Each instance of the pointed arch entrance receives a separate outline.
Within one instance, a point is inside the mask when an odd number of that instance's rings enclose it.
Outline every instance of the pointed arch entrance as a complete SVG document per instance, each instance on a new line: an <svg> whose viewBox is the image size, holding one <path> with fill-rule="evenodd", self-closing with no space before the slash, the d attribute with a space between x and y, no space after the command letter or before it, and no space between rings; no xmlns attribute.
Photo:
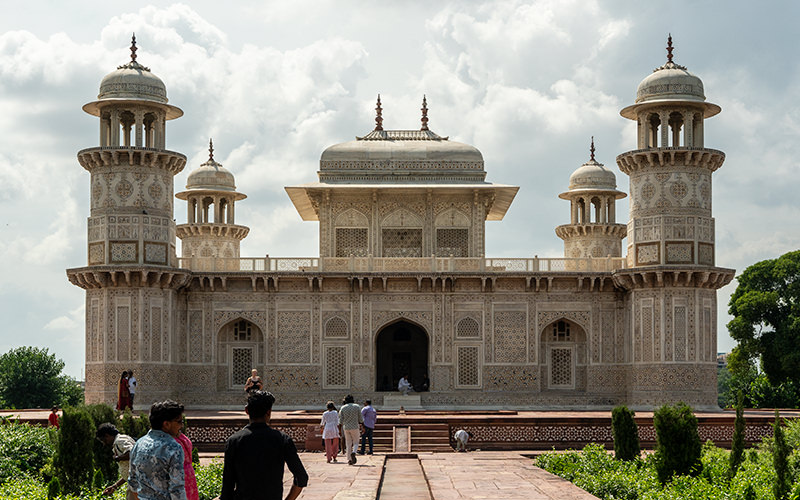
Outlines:
<svg viewBox="0 0 800 500"><path fill-rule="evenodd" d="M408 374L410 382L416 387L421 384L423 379L428 373L429 340L427 334L423 328L408 321L400 320L383 327L377 334L375 343L376 349L376 375L375 386L377 391L388 391L397 390L398 381L404 374Z"/></svg>

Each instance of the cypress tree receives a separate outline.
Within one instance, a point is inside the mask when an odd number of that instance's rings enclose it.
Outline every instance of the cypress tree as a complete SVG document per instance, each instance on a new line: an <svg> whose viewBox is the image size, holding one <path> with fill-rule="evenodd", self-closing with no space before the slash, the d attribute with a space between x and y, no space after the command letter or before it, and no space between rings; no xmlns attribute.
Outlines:
<svg viewBox="0 0 800 500"><path fill-rule="evenodd" d="M731 453L729 459L730 466L729 475L730 481L734 478L740 466L744 459L744 453L745 423L745 419L743 415L743 394L741 390L737 392L736 414L732 442Z"/></svg>
<svg viewBox="0 0 800 500"><path fill-rule="evenodd" d="M615 458L622 460L632 460L640 456L640 443L638 433L638 427L634 419L635 413L629 409L625 405L621 405L614 408L612 412L612 433L614 444Z"/></svg>
<svg viewBox="0 0 800 500"><path fill-rule="evenodd" d="M93 467L93 457L92 448L95 432L92 420L85 408L81 407L65 407L63 411L57 448L54 460L54 468L60 484L64 492L71 493L77 493L84 487L89 486L92 477Z"/></svg>
<svg viewBox="0 0 800 500"><path fill-rule="evenodd" d="M92 439L92 446L95 468L100 469L106 481L114 481L118 478L119 472L118 466L113 459L113 453L110 447L105 445L97 439ZM92 419L95 431L101 423L110 423L116 426L119 422L116 411L110 406L106 404L93 404L86 405L86 409Z"/></svg>
<svg viewBox="0 0 800 500"><path fill-rule="evenodd" d="M686 475L697 476L702 470L702 464L700 460L702 448L697 427L697 420L690 407L682 402L673 406L665 405L656 410L654 414L654 423L656 435L655 465L659 481L664 484L674 475Z"/></svg>
<svg viewBox="0 0 800 500"><path fill-rule="evenodd" d="M61 487L59 481L57 477L53 477L47 484L47 500L53 500L60 496L62 492L61 491Z"/></svg>
<svg viewBox="0 0 800 500"><path fill-rule="evenodd" d="M787 498L791 485L791 474L789 470L787 458L791 451L787 444L783 428L780 424L779 410L775 409L775 418L773 426L774 435L773 463L776 474L776 480L773 484L773 492L776 500L783 500Z"/></svg>

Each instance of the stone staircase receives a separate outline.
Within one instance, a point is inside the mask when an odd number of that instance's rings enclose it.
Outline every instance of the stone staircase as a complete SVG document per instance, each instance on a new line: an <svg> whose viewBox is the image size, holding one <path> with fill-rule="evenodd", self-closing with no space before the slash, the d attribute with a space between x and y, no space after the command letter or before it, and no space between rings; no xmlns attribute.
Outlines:
<svg viewBox="0 0 800 500"><path fill-rule="evenodd" d="M373 435L374 439L374 451L377 453L391 453L396 451L393 447L394 431L395 427L410 427L411 445L411 452L448 452L453 450L450 444L449 424L414 423L406 426L395 424L382 424L378 421Z"/></svg>

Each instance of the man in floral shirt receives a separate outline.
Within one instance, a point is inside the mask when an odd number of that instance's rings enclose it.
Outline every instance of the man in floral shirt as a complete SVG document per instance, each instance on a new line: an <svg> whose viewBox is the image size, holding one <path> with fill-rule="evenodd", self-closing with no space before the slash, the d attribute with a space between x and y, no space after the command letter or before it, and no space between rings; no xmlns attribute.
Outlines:
<svg viewBox="0 0 800 500"><path fill-rule="evenodd" d="M137 493L140 500L186 500L183 463L184 456L182 446L173 438L179 434L182 424L184 406L174 401L168 400L152 404L149 417L151 429L148 433L137 441L130 453L130 470L128 482L131 489Z"/></svg>

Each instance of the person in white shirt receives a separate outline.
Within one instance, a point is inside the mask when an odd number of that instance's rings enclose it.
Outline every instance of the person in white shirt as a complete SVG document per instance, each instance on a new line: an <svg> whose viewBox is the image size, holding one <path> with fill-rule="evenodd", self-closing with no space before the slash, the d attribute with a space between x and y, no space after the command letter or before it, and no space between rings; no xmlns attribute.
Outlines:
<svg viewBox="0 0 800 500"><path fill-rule="evenodd" d="M135 440L127 435L120 433L114 425L109 423L103 423L97 428L96 437L107 446L112 447L113 458L118 464L118 468L120 476L118 481L104 489L103 495L111 495L121 486L127 482L129 473L129 464L130 452L135 444ZM126 500L135 500L139 497L130 487L126 487Z"/></svg>
<svg viewBox="0 0 800 500"><path fill-rule="evenodd" d="M408 375L404 375L400 380L398 384L398 390L404 395L408 395L408 392L413 392L413 388L411 384L408 380Z"/></svg>
<svg viewBox="0 0 800 500"><path fill-rule="evenodd" d="M455 451L457 452L461 451L466 452L467 450L466 446L468 441L472 434L467 431L463 429L459 429L454 435L456 446Z"/></svg>
<svg viewBox="0 0 800 500"><path fill-rule="evenodd" d="M132 410L133 408L134 402L137 385L137 381L133 374L133 370L128 371L129 376L128 381L130 397L130 404Z"/></svg>

